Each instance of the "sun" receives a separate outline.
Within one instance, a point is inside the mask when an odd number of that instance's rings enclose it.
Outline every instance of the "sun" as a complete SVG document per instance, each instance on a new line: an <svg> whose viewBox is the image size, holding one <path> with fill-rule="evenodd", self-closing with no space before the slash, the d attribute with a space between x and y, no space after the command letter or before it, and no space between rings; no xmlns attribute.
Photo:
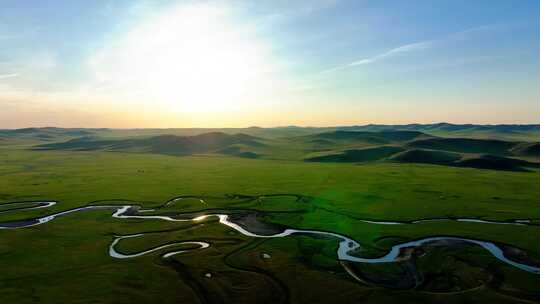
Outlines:
<svg viewBox="0 0 540 304"><path fill-rule="evenodd" d="M197 6L181 6L166 13L151 17L130 31L113 46L102 51L92 58L91 65L100 82L119 90L127 91L132 98L142 98L168 108L174 111L189 112L219 112L240 108L260 92L261 84L268 83L268 72L271 68L268 52L262 43L250 35L249 31L235 23L230 13L222 8L199 5Z"/></svg>

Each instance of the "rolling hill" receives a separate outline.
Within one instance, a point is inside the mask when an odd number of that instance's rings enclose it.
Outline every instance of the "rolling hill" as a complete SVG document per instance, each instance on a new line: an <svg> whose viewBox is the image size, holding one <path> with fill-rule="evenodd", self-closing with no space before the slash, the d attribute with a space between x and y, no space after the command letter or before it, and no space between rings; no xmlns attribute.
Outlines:
<svg viewBox="0 0 540 304"><path fill-rule="evenodd" d="M332 142L335 149L330 151L324 151L324 154L307 157L303 160L310 162L329 162L356 163L385 160L403 163L416 163L497 170L518 171L526 171L528 167L538 167L538 164L524 160L512 158L523 156L538 156L539 143L524 143L491 139L453 138L436 137L417 131L379 131L373 132L359 131L334 131L308 136L312 142L327 146ZM343 146L349 147L356 143L362 148L356 149L338 149ZM444 126L450 128L453 126Z"/></svg>
<svg viewBox="0 0 540 304"><path fill-rule="evenodd" d="M0 130L0 135L7 137L21 137L19 136L42 138L51 138L63 136L89 136L94 134L100 130L106 130L104 129L94 129L72 128L67 129L65 128L46 127L44 128L28 128L8 130Z"/></svg>
<svg viewBox="0 0 540 304"><path fill-rule="evenodd" d="M326 132L303 137L304 140L321 143L336 142L362 142L368 144L386 144L396 142L401 142L424 138L429 138L430 136L424 133L415 131L382 131L378 132L356 131L349 131L337 130L339 131Z"/></svg>
<svg viewBox="0 0 540 304"><path fill-rule="evenodd" d="M517 143L499 140L476 139L460 138L448 138L435 137L431 138L414 141L408 144L409 147L416 148L438 150L467 153L487 153L497 155L507 155L511 154L511 149L517 145Z"/></svg>
<svg viewBox="0 0 540 304"><path fill-rule="evenodd" d="M361 162L381 160L390 156L396 153L403 151L404 149L400 147L390 146L382 146L378 147L361 149L346 150L340 153L318 156L304 159L307 161L314 162Z"/></svg>
<svg viewBox="0 0 540 304"><path fill-rule="evenodd" d="M207 133L218 132L226 133L231 135L241 133L257 137L270 138L284 138L304 136L340 131L369 132L410 131L424 133L433 136L460 138L495 139L510 141L540 141L540 124L519 125L515 124L497 125L486 125L439 123L429 124L383 125L375 124L328 127L308 127L290 126L267 128L256 127L238 128L177 128L155 129L150 128L140 129L79 128L59 128L55 127L12 129L0 129L0 136L23 136L30 137L42 134L55 137L74 137L91 136L112 138L149 137L162 135L193 136Z"/></svg>
<svg viewBox="0 0 540 304"><path fill-rule="evenodd" d="M199 154L219 154L237 157L288 160L301 160L309 162L361 163L375 161L387 161L399 163L416 163L485 169L522 171L539 165L534 162L540 155L540 143L520 140L523 132L537 132L540 128L536 125L522 126L518 125L485 126L469 125L443 124L391 126L375 125L328 128L309 128L289 127L268 129L255 127L240 129L217 129L222 131L200 132L213 129L135 129L131 130L93 129L33 128L13 130L0 130L0 140L4 146L16 143L18 147L40 150L103 151L164 154L180 156ZM511 140L459 137L443 137L433 135L433 130L449 132L460 132L473 129L503 132L507 134L521 134ZM244 130L248 133L265 134L273 134L267 138L244 133L231 133L236 130ZM295 136L274 137L290 133Z"/></svg>
<svg viewBox="0 0 540 304"><path fill-rule="evenodd" d="M449 152L441 151L425 150L415 149L413 150L408 150L404 152L395 155L390 158L394 161L409 163L424 163L429 164L450 165L462 158L460 154Z"/></svg>
<svg viewBox="0 0 540 304"><path fill-rule="evenodd" d="M510 158L490 155L482 155L478 157L466 158L459 161L454 164L455 166L466 167L481 169L501 170L510 171L527 171L526 167L540 167L540 164L528 162L528 161Z"/></svg>
<svg viewBox="0 0 540 304"><path fill-rule="evenodd" d="M523 143L525 144L518 145L513 148L512 151L513 154L521 156L538 157L540 157L540 143Z"/></svg>
<svg viewBox="0 0 540 304"><path fill-rule="evenodd" d="M236 145L240 144L249 147L261 147L265 145L261 142L259 138L243 134L230 135L225 133L217 132L213 132L194 136L161 135L147 138L119 139L99 139L92 137L81 137L64 142L38 145L34 149L45 150L64 150L83 151L100 150L109 151L140 152L175 155L185 155L207 153L212 153L226 148L232 145ZM241 155L245 155L254 156L251 154L244 154L248 151L240 151Z"/></svg>

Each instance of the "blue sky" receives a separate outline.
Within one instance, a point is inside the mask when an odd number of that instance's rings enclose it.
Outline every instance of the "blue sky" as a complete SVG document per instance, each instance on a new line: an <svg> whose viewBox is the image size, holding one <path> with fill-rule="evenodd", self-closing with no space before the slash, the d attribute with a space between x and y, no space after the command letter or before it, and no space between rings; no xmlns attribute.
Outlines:
<svg viewBox="0 0 540 304"><path fill-rule="evenodd" d="M374 123L423 123L445 121L460 123L540 123L540 1L362 1L330 0L296 1L23 1L0 0L0 121L0 128L52 125L74 127L152 127L313 125L317 126Z"/></svg>

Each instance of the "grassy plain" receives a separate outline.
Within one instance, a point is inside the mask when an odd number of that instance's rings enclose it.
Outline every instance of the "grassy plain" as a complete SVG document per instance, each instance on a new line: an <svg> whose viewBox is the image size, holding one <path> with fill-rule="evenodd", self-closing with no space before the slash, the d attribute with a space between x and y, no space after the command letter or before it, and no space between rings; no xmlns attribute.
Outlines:
<svg viewBox="0 0 540 304"><path fill-rule="evenodd" d="M214 155L183 156L97 151L34 151L5 147L0 150L0 203L20 201L55 200L60 202L51 208L0 214L1 221L27 218L81 206L94 201L115 199L136 201L146 206L154 206L176 196L185 194L216 196L232 193L255 195L282 193L301 194L315 198L307 205L283 198L266 199L259 204L247 206L251 210L265 211L264 220L297 228L327 230L350 236L363 245L367 256L383 255L393 244L431 235L453 235L496 241L526 249L532 257L540 258L540 226L483 225L472 223L441 222L402 226L386 226L361 223L357 219L406 221L424 218L466 217L499 220L524 219L540 220L540 170L533 168L528 172L499 171L420 164L376 162L358 164L305 162L288 160L249 159ZM454 303L476 300L509 303L538 300L537 277L503 265L481 250L469 249L470 260L495 270L500 278L513 278L502 282L505 293L499 295L483 284L466 292L450 292L394 291L357 284L335 260L336 243L304 237L264 240L247 238L211 220L201 223L202 229L182 224L157 221L120 220L111 218L111 211L89 211L59 218L45 225L17 230L0 230L0 291L2 302L33 303L97 303L145 303L158 301L162 303L193 302L295 302L324 303L332 298L347 303L358 301L378 303L393 302L398 295L403 303L433 302ZM210 249L178 256L166 263L155 254L121 262L110 257L107 251L113 235L164 230L177 231L124 242L120 248L128 253L176 240L213 240ZM212 208L235 209L224 201L210 200L206 205L189 202L177 205L177 211L194 211ZM436 253L446 259L455 257L451 252L443 251ZM299 210L303 213L271 213L280 210ZM483 271L481 275L466 274L467 279L482 279ZM510 291L518 287L527 291L516 295ZM272 254L271 260L261 259L261 253ZM463 271L453 263L450 272ZM260 291L255 299L252 290ZM308 295L301 290L313 290Z"/></svg>

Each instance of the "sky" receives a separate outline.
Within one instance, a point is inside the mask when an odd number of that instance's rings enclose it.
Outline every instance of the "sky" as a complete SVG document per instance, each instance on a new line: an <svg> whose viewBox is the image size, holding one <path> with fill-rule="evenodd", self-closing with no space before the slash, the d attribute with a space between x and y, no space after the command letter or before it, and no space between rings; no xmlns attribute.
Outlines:
<svg viewBox="0 0 540 304"><path fill-rule="evenodd" d="M540 122L540 1L427 0L423 1L311 0L307 1L263 0L259 1L39 0L32 1L0 0L0 128L45 127L100 127L123 128L166 127L333 126L342 125L428 123L441 122L491 124Z"/></svg>

